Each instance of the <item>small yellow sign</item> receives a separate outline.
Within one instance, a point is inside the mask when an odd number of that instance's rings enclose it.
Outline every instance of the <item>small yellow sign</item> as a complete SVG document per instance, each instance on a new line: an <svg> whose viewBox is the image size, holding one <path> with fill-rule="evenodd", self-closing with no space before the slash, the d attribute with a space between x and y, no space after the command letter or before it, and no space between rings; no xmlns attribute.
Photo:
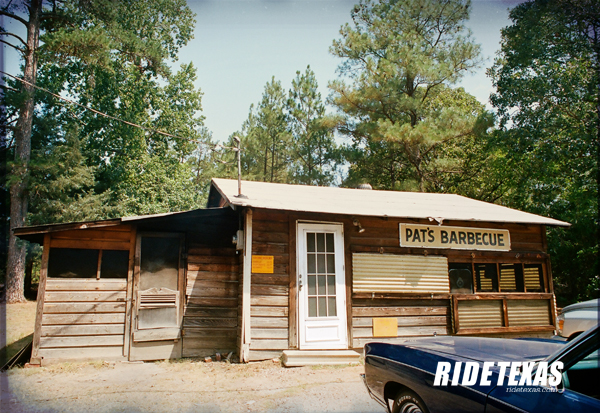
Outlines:
<svg viewBox="0 0 600 413"><path fill-rule="evenodd" d="M252 255L252 273L273 274L274 272L274 256Z"/></svg>
<svg viewBox="0 0 600 413"><path fill-rule="evenodd" d="M373 318L373 337L398 337L398 325L397 318Z"/></svg>

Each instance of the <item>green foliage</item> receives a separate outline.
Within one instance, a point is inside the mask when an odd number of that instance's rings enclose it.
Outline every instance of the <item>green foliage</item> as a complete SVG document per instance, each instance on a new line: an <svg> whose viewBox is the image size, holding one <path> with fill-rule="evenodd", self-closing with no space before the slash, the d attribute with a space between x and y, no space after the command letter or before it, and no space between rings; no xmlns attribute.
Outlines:
<svg viewBox="0 0 600 413"><path fill-rule="evenodd" d="M498 112L501 128L494 138L508 166L497 171L501 179L510 184L502 201L507 205L570 222L573 226L568 229L549 229L548 248L553 261L554 285L560 305L596 296L600 288L598 254L598 47L587 34L599 31L598 20L587 19L585 15L572 14L574 8L566 8L568 0L538 0L520 4L509 13L514 24L504 29L501 53L489 73L498 91L490 97Z"/></svg>
<svg viewBox="0 0 600 413"><path fill-rule="evenodd" d="M290 131L292 135L292 145L291 156L292 160L291 173L291 182L296 183L314 185L327 186L333 183L337 164L341 162L340 153L336 146L333 136L333 128L335 124L335 119L325 115L325 108L320 95L314 72L308 66L305 73L297 72L288 95L287 107Z"/></svg>
<svg viewBox="0 0 600 413"><path fill-rule="evenodd" d="M452 0L441 1L419 0L400 1L386 0L379 1L363 0L352 10L353 28L348 23L339 31L343 39L334 41L331 53L344 59L338 70L345 78L330 83L332 102L347 116L339 129L353 139L353 153L347 158L352 161L362 148L367 147L370 154L382 153L386 175L378 184L385 188L412 187L422 191L431 190L439 165L436 160L445 157L439 147L451 141L460 139L472 133L474 125L472 119L463 117L456 108L429 103L443 88L454 83L478 64L479 46L473 43L470 32L464 28L464 21L469 17L470 1Z"/></svg>
<svg viewBox="0 0 600 413"><path fill-rule="evenodd" d="M273 78L266 84L261 102L255 107L251 105L249 115L242 128L242 145L244 149L242 156L242 162L244 173L246 179L268 182L289 182L289 173L291 138L288 128L287 117L285 110L286 101L285 92L280 82Z"/></svg>

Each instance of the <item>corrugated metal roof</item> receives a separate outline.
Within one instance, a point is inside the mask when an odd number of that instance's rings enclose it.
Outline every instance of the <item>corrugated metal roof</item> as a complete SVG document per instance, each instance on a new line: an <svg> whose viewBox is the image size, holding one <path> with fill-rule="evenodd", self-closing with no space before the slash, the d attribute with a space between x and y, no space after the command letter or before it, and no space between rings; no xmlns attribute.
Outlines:
<svg viewBox="0 0 600 413"><path fill-rule="evenodd" d="M339 188L269 183L249 181L242 181L242 192L247 198L237 197L238 191L237 180L221 179L213 178L212 185L230 205L281 210L351 215L358 216L384 216L398 218L424 219L469 221L534 224L554 226L570 226L569 223L453 194L423 193Z"/></svg>

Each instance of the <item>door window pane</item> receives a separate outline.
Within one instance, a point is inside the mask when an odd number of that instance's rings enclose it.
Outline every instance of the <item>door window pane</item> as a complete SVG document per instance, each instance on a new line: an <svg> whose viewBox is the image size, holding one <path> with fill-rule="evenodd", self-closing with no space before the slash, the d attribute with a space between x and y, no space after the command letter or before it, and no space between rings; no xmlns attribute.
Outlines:
<svg viewBox="0 0 600 413"><path fill-rule="evenodd" d="M176 237L142 237L141 244L140 283L139 290L146 290L152 288L167 288L173 290L178 290L179 251L180 245L180 239Z"/></svg>
<svg viewBox="0 0 600 413"><path fill-rule="evenodd" d="M315 244L315 233L307 233L307 251L310 252L314 252L316 251Z"/></svg>
<svg viewBox="0 0 600 413"><path fill-rule="evenodd" d="M316 272L316 258L315 254L308 254L307 259L307 269L308 273L313 274Z"/></svg>
<svg viewBox="0 0 600 413"><path fill-rule="evenodd" d="M316 317L317 315L317 298L315 297L309 297L308 300L309 317Z"/></svg>
<svg viewBox="0 0 600 413"><path fill-rule="evenodd" d="M326 304L327 306L326 297L318 297L318 312L320 316L327 316L327 309Z"/></svg>
<svg viewBox="0 0 600 413"><path fill-rule="evenodd" d="M327 278L327 291L328 295L335 295L336 291L335 290L335 275L328 275Z"/></svg>
<svg viewBox="0 0 600 413"><path fill-rule="evenodd" d="M311 295L316 295L316 275L308 275L308 294Z"/></svg>
<svg viewBox="0 0 600 413"><path fill-rule="evenodd" d="M334 252L334 234L332 233L327 233L326 236L326 251L329 252Z"/></svg>
<svg viewBox="0 0 600 413"><path fill-rule="evenodd" d="M325 252L325 234L323 233L317 233L317 252Z"/></svg>
<svg viewBox="0 0 600 413"><path fill-rule="evenodd" d="M328 297L328 315L331 316L337 316L336 305L336 297Z"/></svg>
<svg viewBox="0 0 600 413"><path fill-rule="evenodd" d="M325 295L327 294L326 289L326 276L324 275L319 275L318 278L318 294L321 295Z"/></svg>

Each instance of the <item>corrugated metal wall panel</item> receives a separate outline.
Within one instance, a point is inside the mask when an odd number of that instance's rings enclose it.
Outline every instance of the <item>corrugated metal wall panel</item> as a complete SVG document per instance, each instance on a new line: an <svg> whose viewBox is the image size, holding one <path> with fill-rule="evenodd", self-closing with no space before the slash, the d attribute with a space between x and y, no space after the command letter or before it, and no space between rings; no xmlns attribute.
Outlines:
<svg viewBox="0 0 600 413"><path fill-rule="evenodd" d="M458 314L459 328L503 327L502 300L487 300L483 301L475 300L462 300L458 302Z"/></svg>
<svg viewBox="0 0 600 413"><path fill-rule="evenodd" d="M353 293L368 292L425 293L449 293L448 263L446 257L431 256L397 255L355 253L352 258L353 264Z"/></svg>
<svg viewBox="0 0 600 413"><path fill-rule="evenodd" d="M536 326L551 325L550 314L549 300L507 300L507 308L509 324L510 327L523 326Z"/></svg>

